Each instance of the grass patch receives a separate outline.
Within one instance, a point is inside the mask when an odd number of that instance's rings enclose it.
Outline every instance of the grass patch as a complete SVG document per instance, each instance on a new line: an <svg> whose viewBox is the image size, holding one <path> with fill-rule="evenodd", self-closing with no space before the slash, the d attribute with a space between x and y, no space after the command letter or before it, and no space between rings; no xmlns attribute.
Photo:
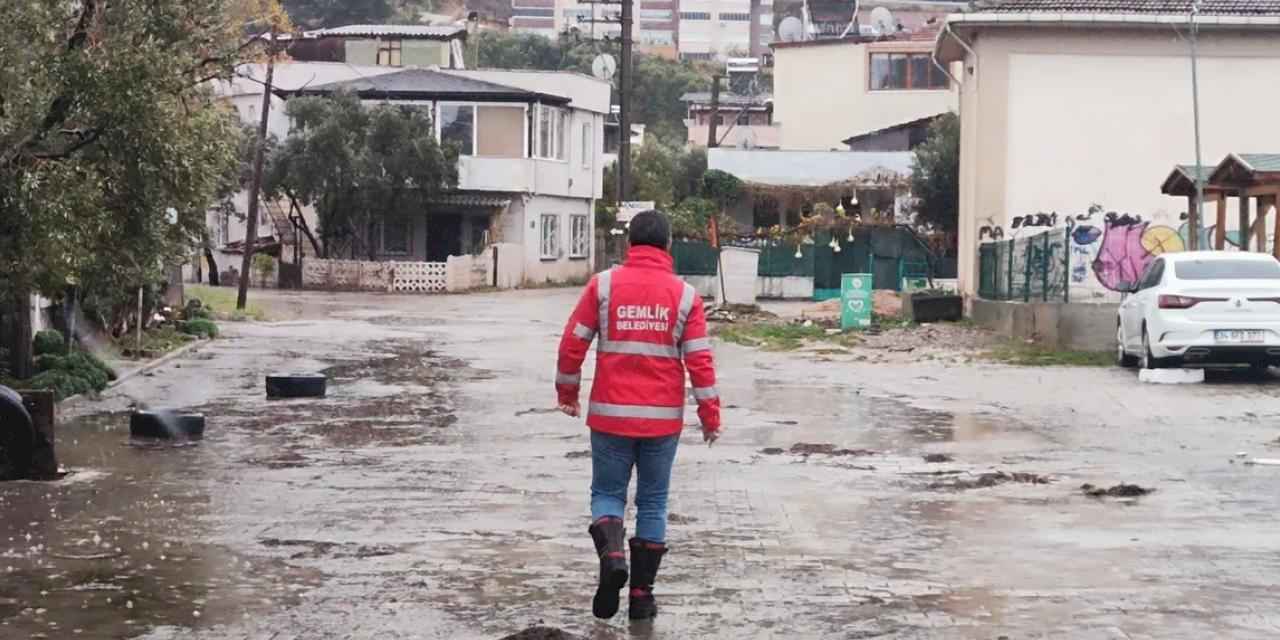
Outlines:
<svg viewBox="0 0 1280 640"><path fill-rule="evenodd" d="M806 343L823 342L853 347L858 341L858 337L851 333L828 334L826 328L816 325L753 323L740 323L721 326L715 331L716 335L727 342L747 346L760 348L769 351L790 351L802 348Z"/></svg>
<svg viewBox="0 0 1280 640"><path fill-rule="evenodd" d="M242 321L246 320L265 321L270 319L267 313L260 305L249 302L244 310L237 310L236 305L238 290L232 287L216 287L201 285L192 285L188 284L185 288L187 297L199 299L206 308L210 309L219 320Z"/></svg>
<svg viewBox="0 0 1280 640"><path fill-rule="evenodd" d="M1065 350L1050 349L1041 345L1013 342L1009 342L994 349L984 355L985 359L1015 366L1058 366L1081 367L1105 367L1113 365L1115 356L1110 352Z"/></svg>

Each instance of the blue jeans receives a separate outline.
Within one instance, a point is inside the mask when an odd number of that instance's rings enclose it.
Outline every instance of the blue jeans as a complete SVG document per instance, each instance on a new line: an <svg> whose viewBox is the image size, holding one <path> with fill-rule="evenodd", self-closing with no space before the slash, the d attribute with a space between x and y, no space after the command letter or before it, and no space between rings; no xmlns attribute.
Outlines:
<svg viewBox="0 0 1280 640"><path fill-rule="evenodd" d="M679 439L678 435L656 438L630 438L591 431L593 469L591 491L592 522L607 516L624 518L632 467L637 469L637 487L636 496L637 518L635 537L658 543L665 543L668 494L673 463Z"/></svg>

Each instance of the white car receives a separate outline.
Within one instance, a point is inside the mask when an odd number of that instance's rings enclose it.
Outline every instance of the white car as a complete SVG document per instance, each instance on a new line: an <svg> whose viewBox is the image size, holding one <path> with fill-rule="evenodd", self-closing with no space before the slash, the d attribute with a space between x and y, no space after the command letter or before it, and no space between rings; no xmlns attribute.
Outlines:
<svg viewBox="0 0 1280 640"><path fill-rule="evenodd" d="M1162 254L1151 262L1138 282L1124 286L1125 298L1119 309L1117 325L1117 361L1123 367L1163 368L1190 365L1248 364L1258 371L1280 364L1280 261L1267 253L1198 251Z"/></svg>

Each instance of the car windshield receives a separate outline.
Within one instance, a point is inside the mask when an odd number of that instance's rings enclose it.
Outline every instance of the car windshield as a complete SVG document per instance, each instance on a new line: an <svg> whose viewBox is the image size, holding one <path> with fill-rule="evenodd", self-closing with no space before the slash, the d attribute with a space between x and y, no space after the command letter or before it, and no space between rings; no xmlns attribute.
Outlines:
<svg viewBox="0 0 1280 640"><path fill-rule="evenodd" d="M1176 277L1181 280L1280 280L1280 262L1260 260L1209 259L1209 260L1182 261L1175 264Z"/></svg>

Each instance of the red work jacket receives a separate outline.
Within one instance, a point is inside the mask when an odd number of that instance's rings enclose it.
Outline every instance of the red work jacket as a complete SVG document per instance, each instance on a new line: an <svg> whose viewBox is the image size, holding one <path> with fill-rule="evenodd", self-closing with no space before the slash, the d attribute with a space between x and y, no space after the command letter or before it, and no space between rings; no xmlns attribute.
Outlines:
<svg viewBox="0 0 1280 640"><path fill-rule="evenodd" d="M594 430L627 437L663 437L681 432L685 405L685 368L689 374L703 430L720 428L720 402L715 386L715 372L702 301L693 287L674 275L672 257L666 251L646 245L631 248L624 265L598 274L589 282L566 326L559 348L556 387L561 405L578 401L582 365L593 339L598 337L596 370L587 411L587 425Z"/></svg>

